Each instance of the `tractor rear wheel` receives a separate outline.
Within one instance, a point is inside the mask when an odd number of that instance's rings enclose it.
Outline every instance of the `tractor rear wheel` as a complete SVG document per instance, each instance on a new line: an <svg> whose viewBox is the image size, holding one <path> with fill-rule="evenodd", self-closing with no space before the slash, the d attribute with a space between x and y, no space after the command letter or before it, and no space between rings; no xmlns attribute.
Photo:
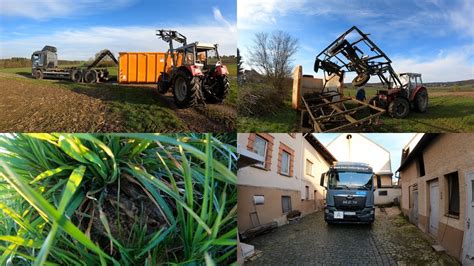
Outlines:
<svg viewBox="0 0 474 266"><path fill-rule="evenodd" d="M428 95L426 89L422 89L416 94L415 98L414 105L416 111L422 113L426 112L428 107Z"/></svg>
<svg viewBox="0 0 474 266"><path fill-rule="evenodd" d="M230 88L230 84L226 76L221 76L216 78L215 90L212 92L204 91L204 94L207 102L212 103L221 103L225 98L229 92Z"/></svg>
<svg viewBox="0 0 474 266"><path fill-rule="evenodd" d="M200 95L201 85L201 81L199 77L194 77L190 74L182 70L176 74L175 80L174 78L173 93L174 99L178 107L183 108L190 107L197 104Z"/></svg>
<svg viewBox="0 0 474 266"><path fill-rule="evenodd" d="M38 69L39 70L35 70L34 73L34 77L37 79L43 79L43 73L42 71Z"/></svg>
<svg viewBox="0 0 474 266"><path fill-rule="evenodd" d="M73 70L71 74L71 80L74 82L81 82L83 77L83 74L81 70L76 70L78 69L74 70Z"/></svg>
<svg viewBox="0 0 474 266"><path fill-rule="evenodd" d="M407 99L399 97L396 97L388 106L388 112L391 117L399 119L404 118L409 114L410 109L410 105Z"/></svg>
<svg viewBox="0 0 474 266"><path fill-rule="evenodd" d="M169 75L165 73L160 76L157 83L157 89L158 93L163 94L167 93L170 87Z"/></svg>
<svg viewBox="0 0 474 266"><path fill-rule="evenodd" d="M364 85L369 81L370 77L369 73L363 72L361 73L360 73L353 79L352 84L353 85L357 87L363 86Z"/></svg>
<svg viewBox="0 0 474 266"><path fill-rule="evenodd" d="M89 70L85 73L84 77L84 81L87 83L93 83L97 82L97 76L98 78L97 71L93 69L91 70Z"/></svg>

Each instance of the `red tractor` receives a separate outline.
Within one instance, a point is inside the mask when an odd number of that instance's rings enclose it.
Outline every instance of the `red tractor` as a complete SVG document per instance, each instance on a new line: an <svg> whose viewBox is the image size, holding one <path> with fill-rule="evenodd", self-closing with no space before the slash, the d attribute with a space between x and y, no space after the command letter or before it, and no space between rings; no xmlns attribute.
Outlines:
<svg viewBox="0 0 474 266"><path fill-rule="evenodd" d="M427 90L423 85L421 77L421 74L415 73L401 73L397 76L401 83L401 86L397 86L395 82L390 81L388 90L378 90L376 95L368 101L370 104L386 109L389 115L396 118L403 118L407 116L411 109L421 113L426 112L428 105L428 95Z"/></svg>
<svg viewBox="0 0 474 266"><path fill-rule="evenodd" d="M428 95L427 90L423 85L421 79L421 74L409 73L396 74L391 65L392 61L388 57L373 41L368 38L369 34L365 34L355 26L353 26L334 41L319 54L316 57L314 68L316 73L321 68L328 77L333 74L343 77L345 72L354 72L358 75L352 80L352 85L356 87L364 86L372 76L378 76L383 85L387 85L387 89L378 91L376 96L368 102L377 106L386 109L389 115L396 118L403 118L407 116L411 109L420 112L425 112L428 107Z"/></svg>
<svg viewBox="0 0 474 266"><path fill-rule="evenodd" d="M169 50L165 58L164 68L157 80L157 88L159 93L164 94L171 88L173 92L174 100L178 106L183 108L195 105L199 102L219 103L223 101L231 88L227 77L228 73L227 67L221 63L218 51L218 45L198 42L187 44L186 37L176 31L170 30L157 30L157 34L160 38L169 43ZM183 45L178 48L173 48L173 40ZM169 55L173 58L171 67L167 65Z"/></svg>

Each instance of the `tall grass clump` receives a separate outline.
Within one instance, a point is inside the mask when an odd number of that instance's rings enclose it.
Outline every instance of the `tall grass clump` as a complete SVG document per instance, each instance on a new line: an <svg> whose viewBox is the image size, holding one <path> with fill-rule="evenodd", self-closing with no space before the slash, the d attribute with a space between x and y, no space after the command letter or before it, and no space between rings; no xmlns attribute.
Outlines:
<svg viewBox="0 0 474 266"><path fill-rule="evenodd" d="M0 265L148 265L171 264L228 264L236 261L236 147L236 134L175 134L171 135L151 134L7 134L0 137Z"/></svg>

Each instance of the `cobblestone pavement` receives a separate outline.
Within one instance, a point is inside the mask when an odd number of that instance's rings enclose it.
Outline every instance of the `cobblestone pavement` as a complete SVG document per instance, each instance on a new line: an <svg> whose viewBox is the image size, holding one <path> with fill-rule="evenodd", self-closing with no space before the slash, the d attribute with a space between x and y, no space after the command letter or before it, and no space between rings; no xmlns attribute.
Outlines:
<svg viewBox="0 0 474 266"><path fill-rule="evenodd" d="M245 264L252 265L459 265L455 259L445 254L439 254L433 251L431 247L434 241L400 216L397 208L387 208L385 212L376 211L376 222L372 225L327 225L324 221L323 212L313 213L301 219L297 224L282 226L274 232L243 242L254 245L256 250L262 251L261 255Z"/></svg>

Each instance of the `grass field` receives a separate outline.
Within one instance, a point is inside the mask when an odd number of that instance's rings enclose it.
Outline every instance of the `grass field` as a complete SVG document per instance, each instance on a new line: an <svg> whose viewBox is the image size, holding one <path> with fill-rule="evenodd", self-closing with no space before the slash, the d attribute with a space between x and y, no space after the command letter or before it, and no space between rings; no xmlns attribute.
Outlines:
<svg viewBox="0 0 474 266"><path fill-rule="evenodd" d="M184 109L177 109L172 98L172 94L158 95L153 84L149 85L119 85L111 83L87 84L56 80L36 80L31 78L31 68L5 68L0 70L3 86L21 89L27 87L32 91L39 86L46 88L55 88L47 92L45 94L61 93L61 90L67 90L76 94L80 94L105 106L105 120L115 120L115 125L101 129L99 124L84 128L78 127L77 131L115 131L138 132L179 132L192 130L197 131L231 131L235 126L235 108L237 96L236 64L228 65L231 90L223 104ZM112 79L116 81L117 67L109 67L109 71ZM58 128L67 132L69 128Z"/></svg>
<svg viewBox="0 0 474 266"><path fill-rule="evenodd" d="M428 88L429 98L429 107L427 113L421 113L411 112L407 118L403 119L394 119L385 114L380 119L380 124L373 129L378 132L474 132L474 90L474 85L461 85L463 86L438 87ZM290 101L278 114L274 115L246 117L238 116L237 127L239 132L286 132L299 130L300 116L297 112L291 109ZM369 87L366 90L367 100L376 94L377 89ZM356 89L352 88L346 88L343 93L348 96L355 96Z"/></svg>
<svg viewBox="0 0 474 266"><path fill-rule="evenodd" d="M197 265L227 265L235 263L237 235L236 140L235 134L109 134L37 134L0 134L0 251L0 265Z"/></svg>

